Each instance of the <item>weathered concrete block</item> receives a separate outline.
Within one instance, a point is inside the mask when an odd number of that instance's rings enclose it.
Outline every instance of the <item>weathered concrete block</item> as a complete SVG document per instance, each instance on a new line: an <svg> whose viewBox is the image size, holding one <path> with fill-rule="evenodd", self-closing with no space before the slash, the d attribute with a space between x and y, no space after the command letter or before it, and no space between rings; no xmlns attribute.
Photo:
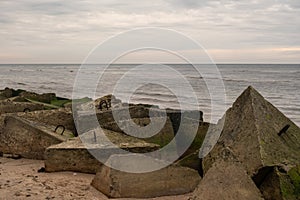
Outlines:
<svg viewBox="0 0 300 200"><path fill-rule="evenodd" d="M114 111L110 110L104 110L100 112L95 112L99 123L94 123L90 120L92 116L84 110L79 110L77 114L77 118L78 124L85 124L79 127L79 132L85 132L91 130L95 128L99 125L103 125L111 123L116 121L115 120L112 112L117 113L118 115L118 121L124 121L129 120L127 114L128 112L128 108L124 107L119 108L115 108ZM181 116L186 117L193 118L198 115L201 122L203 119L203 113L200 111L184 111L169 109L166 110L166 115L170 120L172 125L173 131L176 135L180 124ZM145 106L141 105L129 106L129 112L131 119L136 119L149 118L150 107ZM164 116L163 111L158 108L154 108L152 111L152 117L160 117Z"/></svg>
<svg viewBox="0 0 300 200"><path fill-rule="evenodd" d="M299 165L288 170L288 172L284 169L278 166L262 168L258 174L253 178L263 195L265 200L274 200L272 199L281 200L296 200L300 198L300 167Z"/></svg>
<svg viewBox="0 0 300 200"><path fill-rule="evenodd" d="M66 137L57 134L50 130L45 126L41 124L23 119L13 116L6 116L5 118L4 129L0 133L0 151L4 153L17 154L25 158L34 159L44 159L44 152L46 148L54 144L60 143L66 140Z"/></svg>
<svg viewBox="0 0 300 200"><path fill-rule="evenodd" d="M199 182L201 178L196 171L191 169L175 165L171 165L165 168L155 171L147 173L132 173L122 172L103 165L100 170L96 175L92 183L95 188L109 197L118 198L147 198L163 196L184 194L191 192L195 189ZM125 163L126 165L130 165L130 162L124 162L124 158L127 161L131 158L126 155L113 155L108 162L116 162L121 165ZM141 156L141 165L146 165L149 163L143 163L144 160ZM141 167L139 166L132 166L133 169ZM162 162L161 160L156 162Z"/></svg>
<svg viewBox="0 0 300 200"><path fill-rule="evenodd" d="M157 132L154 136L147 138L143 138L144 141L152 143L158 144L162 147L168 144L174 137L173 129L172 126L171 122L168 117L166 121L166 122L162 129L158 131ZM120 121L118 125L118 123L114 121L109 123L103 124L100 126L106 129L125 134L123 130L122 129L128 130L129 124L130 126L129 120L123 120L125 121ZM131 120L136 124L141 127L144 127L150 124L150 118L135 118ZM159 117L154 117L153 119L152 117L153 123L155 123L161 120L162 121L163 119Z"/></svg>
<svg viewBox="0 0 300 200"><path fill-rule="evenodd" d="M46 172L71 171L86 173L96 173L99 169L102 163L92 156L82 142L77 138L60 144L51 146L46 149L45 154L45 168Z"/></svg>
<svg viewBox="0 0 300 200"><path fill-rule="evenodd" d="M174 133L177 134L178 131L181 124L180 121L181 123L182 118L189 118L193 121L203 121L203 112L201 111L196 111L198 110L192 111L184 111L172 109L166 109L166 113L168 117L169 117L172 123Z"/></svg>
<svg viewBox="0 0 300 200"><path fill-rule="evenodd" d="M42 123L56 127L60 125L64 126L67 130L71 131L77 137L77 133L75 125L73 118L73 115L70 109L66 109L62 108L61 109L47 110L43 110L31 112L21 113L16 113L17 116L32 121L34 121Z"/></svg>
<svg viewBox="0 0 300 200"><path fill-rule="evenodd" d="M66 142L51 146L46 150L45 155L45 167L47 172L64 171L73 171L87 173L96 173L102 165L102 163L96 159L101 157L101 161L105 162L112 154L119 153L119 148L130 152L139 153L145 153L154 151L159 149L158 145L149 143L118 133L108 130L102 129L107 137L115 146L105 142L106 140L103 135L100 134L99 130L90 131L81 136L81 140L80 138L73 139ZM97 158L93 157L97 154Z"/></svg>
<svg viewBox="0 0 300 200"><path fill-rule="evenodd" d="M300 157L299 149L300 145L300 128L295 125L292 121L285 116L276 108L262 97L256 90L249 86L236 101L228 111L220 122L224 122L224 126L218 142L208 156L205 157L203 161L203 168L206 173L214 162L220 157L219 153L225 148L231 148L238 161L240 161L250 175L256 174L260 168L267 166L295 165L299 163Z"/></svg>
<svg viewBox="0 0 300 200"><path fill-rule="evenodd" d="M262 195L254 183L241 164L233 159L227 157L227 159L220 159L214 163L205 175L195 191L193 195L192 200L214 200L218 199L227 200L256 200L263 199Z"/></svg>
<svg viewBox="0 0 300 200"><path fill-rule="evenodd" d="M0 101L0 114L11 113L21 112L25 112L39 110L43 110L45 109L43 105L39 104L28 103L24 102L18 102L4 101Z"/></svg>

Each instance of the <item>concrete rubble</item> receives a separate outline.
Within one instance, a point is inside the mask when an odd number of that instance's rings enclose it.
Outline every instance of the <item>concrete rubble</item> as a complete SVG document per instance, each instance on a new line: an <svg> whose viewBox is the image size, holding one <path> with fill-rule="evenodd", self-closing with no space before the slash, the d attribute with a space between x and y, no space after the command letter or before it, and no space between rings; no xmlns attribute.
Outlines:
<svg viewBox="0 0 300 200"><path fill-rule="evenodd" d="M109 197L116 198L149 198L163 196L182 194L192 192L196 187L201 179L197 171L189 168L173 165L167 167L156 171L145 173L129 173L120 171L103 165L92 182L92 186ZM122 168L122 165L130 165L131 162L127 161L131 159L131 156L123 155L113 155L108 162L117 162L117 165ZM132 165L133 169L141 167L144 165L151 165L154 163L148 163L146 158L140 154L141 163L140 166ZM164 161L156 160L158 165Z"/></svg>
<svg viewBox="0 0 300 200"><path fill-rule="evenodd" d="M192 131L196 132L196 139L191 146L188 151L184 153L184 156L188 155L193 153L200 148L203 140L206 134L207 130L210 125L209 123L203 123L203 113L200 111L184 111L182 112L178 110L167 109L165 117L164 113L160 109L155 107L151 110L149 105L138 104L140 105L130 105L128 108L124 107L117 108L113 110L108 110L100 111L96 112L97 120L91 120L94 116L93 114L82 111L78 112L76 120L78 132L83 133L96 128L100 125L102 128L110 130L124 134L126 134L124 130L128 129L131 125L130 122L132 121L139 126L142 127L149 125L150 121L149 113L151 112L151 120L155 123L166 119L166 123L164 124L163 128L158 131L157 134L152 137L142 139L148 142L157 144L162 147L169 143L174 137L178 131L179 127L182 126L180 130L184 134L188 137ZM118 113L118 118L117 121L114 117L114 113ZM129 108L130 119L128 119L127 112ZM181 122L180 123L181 118L186 119ZM198 119L195 117L198 116Z"/></svg>
<svg viewBox="0 0 300 200"><path fill-rule="evenodd" d="M93 101L87 99L79 100L75 103L79 108L78 112L71 111L70 100L58 97L54 94L38 94L25 91L6 88L0 91L0 155L7 154L14 156L33 159L44 159L46 172L71 171L96 174L92 186L109 197L116 198L149 198L170 195L184 194L192 192L192 200L208 199L237 199L296 200L300 198L300 128L260 95L255 89L250 86L241 94L216 125L203 122L203 113L199 111L181 111L167 108L165 115L157 106L140 104L136 105L123 103L111 94ZM137 171L143 167L151 167L143 153L155 152L171 142L179 132L188 139L195 130L197 134L191 145L183 153L175 163L161 169L145 173L133 173L120 171L113 168L113 164L120 167L125 166ZM131 120L140 127L146 127L151 123L150 116L154 123L166 120L163 127L154 137L136 139L123 131L130 128ZM136 165L130 162L129 152L140 157L140 164ZM175 143L175 149L180 153L181 147L180 137ZM91 120L93 116L84 109L95 109L95 121ZM199 160L199 155L208 150L213 149L203 158ZM156 159L156 165L168 162ZM118 113L118 118L114 118L114 112ZM208 130L216 134L207 135ZM128 116L127 108L129 108L130 119ZM221 133L220 138L217 131Z"/></svg>

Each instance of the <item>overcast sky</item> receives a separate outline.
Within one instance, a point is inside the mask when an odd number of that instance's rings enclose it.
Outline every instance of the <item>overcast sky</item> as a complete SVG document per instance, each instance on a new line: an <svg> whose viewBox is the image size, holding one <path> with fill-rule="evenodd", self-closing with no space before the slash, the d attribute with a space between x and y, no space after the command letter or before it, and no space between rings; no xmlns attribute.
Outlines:
<svg viewBox="0 0 300 200"><path fill-rule="evenodd" d="M220 63L300 63L300 0L294 0L203 0L154 0L150 1L140 0L39 0L0 0L0 45L0 63L80 63L96 45L110 37L121 32L140 27L161 27L173 29L191 37L204 46L215 62Z"/></svg>

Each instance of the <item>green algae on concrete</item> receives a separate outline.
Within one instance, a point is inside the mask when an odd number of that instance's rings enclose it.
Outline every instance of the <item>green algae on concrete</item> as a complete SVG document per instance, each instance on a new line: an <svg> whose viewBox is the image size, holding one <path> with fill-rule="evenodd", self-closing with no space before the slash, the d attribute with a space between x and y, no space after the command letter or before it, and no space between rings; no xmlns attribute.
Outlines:
<svg viewBox="0 0 300 200"><path fill-rule="evenodd" d="M288 171L288 175L291 180L292 183L294 187L294 195L298 197L300 200L300 165L297 166Z"/></svg>
<svg viewBox="0 0 300 200"><path fill-rule="evenodd" d="M266 176L262 183L259 185L259 189L260 189L263 195L266 200L274 200L272 199L281 200L296 200L300 199L300 173L299 166L294 167L289 170L286 172L283 168L276 166L274 166L270 172Z"/></svg>

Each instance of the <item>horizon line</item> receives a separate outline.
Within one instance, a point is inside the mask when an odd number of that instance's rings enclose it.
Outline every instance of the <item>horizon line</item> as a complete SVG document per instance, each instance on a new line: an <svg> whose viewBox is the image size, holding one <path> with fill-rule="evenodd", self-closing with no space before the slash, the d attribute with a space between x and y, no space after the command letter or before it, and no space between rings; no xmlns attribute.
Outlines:
<svg viewBox="0 0 300 200"><path fill-rule="evenodd" d="M212 64L219 65L300 65L300 61L299 63L259 63L248 63L228 62L230 63L225 62L221 62L219 63L112 63L112 65L135 65L152 64L152 65L159 64L179 65L214 65ZM82 65L85 63L0 63L0 65ZM87 64L90 65L111 65L110 63L93 63L91 64Z"/></svg>

